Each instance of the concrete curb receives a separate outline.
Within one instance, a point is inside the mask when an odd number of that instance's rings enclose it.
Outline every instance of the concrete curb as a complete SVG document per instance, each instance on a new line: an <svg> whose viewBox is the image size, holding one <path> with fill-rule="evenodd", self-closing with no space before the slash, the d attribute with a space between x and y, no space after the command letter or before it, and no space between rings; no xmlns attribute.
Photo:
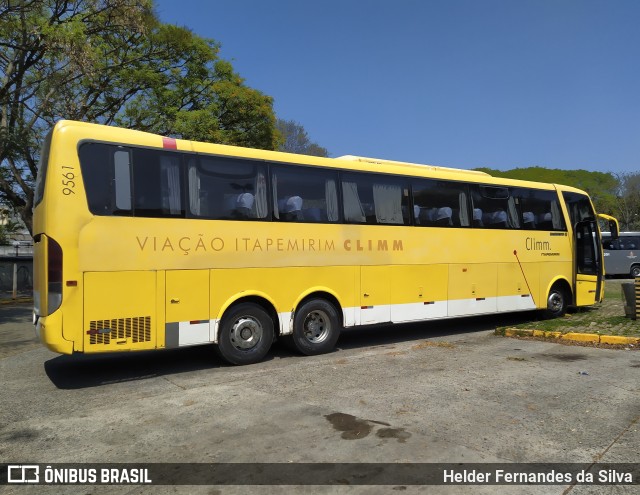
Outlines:
<svg viewBox="0 0 640 495"><path fill-rule="evenodd" d="M495 335L510 337L535 337L549 339L555 339L578 342L595 343L613 345L640 345L640 337L629 337L570 332L566 333L549 331L526 329L508 328L496 329Z"/></svg>

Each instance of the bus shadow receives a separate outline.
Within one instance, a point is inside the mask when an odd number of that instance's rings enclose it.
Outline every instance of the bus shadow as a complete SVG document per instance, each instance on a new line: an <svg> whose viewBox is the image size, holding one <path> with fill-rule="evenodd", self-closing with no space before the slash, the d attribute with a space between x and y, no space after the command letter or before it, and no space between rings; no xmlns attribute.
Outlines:
<svg viewBox="0 0 640 495"><path fill-rule="evenodd" d="M210 346L198 346L178 349L100 354L79 354L58 356L44 363L44 370L51 382L59 389L78 389L95 387L104 385L156 378L162 376L219 368L225 366L215 354Z"/></svg>
<svg viewBox="0 0 640 495"><path fill-rule="evenodd" d="M210 345L178 349L84 355L80 354L58 356L45 362L44 369L51 382L59 389L79 389L97 387L111 384L152 379L158 377L193 372L218 369L222 372L231 372L235 367L224 363L214 352ZM343 331L333 354L338 354L342 350L376 347L433 338L448 337L459 337L476 332L493 330L497 327L513 325L535 320L540 317L536 311L502 315L493 315L425 322L372 326ZM269 353L262 362L252 366L260 366L269 361L295 359L305 359L305 357L289 349L280 342L276 342Z"/></svg>
<svg viewBox="0 0 640 495"><path fill-rule="evenodd" d="M432 321L363 327L351 330L344 330L338 342L338 348L346 350L364 347L374 347L433 338L450 337L458 337L482 331L492 331L499 327L515 325L540 320L540 314L536 311L523 312L499 315L488 315Z"/></svg>

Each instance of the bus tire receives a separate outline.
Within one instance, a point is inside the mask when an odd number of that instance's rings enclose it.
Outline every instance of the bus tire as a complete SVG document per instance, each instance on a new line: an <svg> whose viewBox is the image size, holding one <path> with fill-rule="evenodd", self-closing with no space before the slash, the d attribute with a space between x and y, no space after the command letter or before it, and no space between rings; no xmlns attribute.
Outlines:
<svg viewBox="0 0 640 495"><path fill-rule="evenodd" d="M304 355L317 355L329 352L333 350L339 337L342 325L335 306L324 299L310 299L302 304L295 312L292 335L287 336L288 345Z"/></svg>
<svg viewBox="0 0 640 495"><path fill-rule="evenodd" d="M640 265L633 265L630 271L631 278L635 278L640 277Z"/></svg>
<svg viewBox="0 0 640 495"><path fill-rule="evenodd" d="M569 296L565 288L559 285L554 285L549 292L547 299L547 307L544 311L544 315L545 319L551 319L564 316L567 310L569 300Z"/></svg>
<svg viewBox="0 0 640 495"><path fill-rule="evenodd" d="M252 364L261 361L267 354L274 340L274 323L268 313L260 305L253 303L243 303L231 308L222 318L218 335L218 343L215 348L218 355L229 364L238 365Z"/></svg>

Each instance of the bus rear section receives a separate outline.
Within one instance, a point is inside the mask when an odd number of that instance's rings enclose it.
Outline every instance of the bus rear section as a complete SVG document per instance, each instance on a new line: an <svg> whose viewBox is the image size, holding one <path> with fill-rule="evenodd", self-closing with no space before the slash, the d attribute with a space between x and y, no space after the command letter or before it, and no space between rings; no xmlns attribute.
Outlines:
<svg viewBox="0 0 640 495"><path fill-rule="evenodd" d="M100 136L104 139L127 143L136 142L149 146L157 140L144 133L62 120L49 133L43 145L34 194L33 232L34 238L34 322L39 338L50 350L61 353L107 351L155 348L155 333L150 323L151 314L145 304L149 303L155 311L156 271L139 269L127 271L118 268L119 256L98 259L90 269L83 267L82 257L96 259L91 253L97 244L113 244L118 242L120 224L109 224L108 230L90 233L87 240L86 227L92 223L94 216L87 206L86 182L82 177L77 149L88 136ZM109 181L103 189L109 193ZM109 260L115 265L106 267Z"/></svg>
<svg viewBox="0 0 640 495"><path fill-rule="evenodd" d="M54 129L47 135L42 148L38 174L34 192L34 286L34 322L38 336L47 347L54 351L67 354L73 352L73 342L62 338L62 314L59 310L62 304L63 256L62 246L52 237L44 232L45 205L43 201L49 166L49 159Z"/></svg>

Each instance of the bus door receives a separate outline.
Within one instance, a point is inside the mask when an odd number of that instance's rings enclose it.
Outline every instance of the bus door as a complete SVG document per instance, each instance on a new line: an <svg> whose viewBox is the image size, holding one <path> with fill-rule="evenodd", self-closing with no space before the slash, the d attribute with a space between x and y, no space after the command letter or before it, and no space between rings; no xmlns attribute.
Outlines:
<svg viewBox="0 0 640 495"><path fill-rule="evenodd" d="M574 285L575 289L575 302L576 306L591 305L600 301L600 297L603 277L602 252L596 222L592 220L587 220L576 223L574 234L575 281Z"/></svg>

